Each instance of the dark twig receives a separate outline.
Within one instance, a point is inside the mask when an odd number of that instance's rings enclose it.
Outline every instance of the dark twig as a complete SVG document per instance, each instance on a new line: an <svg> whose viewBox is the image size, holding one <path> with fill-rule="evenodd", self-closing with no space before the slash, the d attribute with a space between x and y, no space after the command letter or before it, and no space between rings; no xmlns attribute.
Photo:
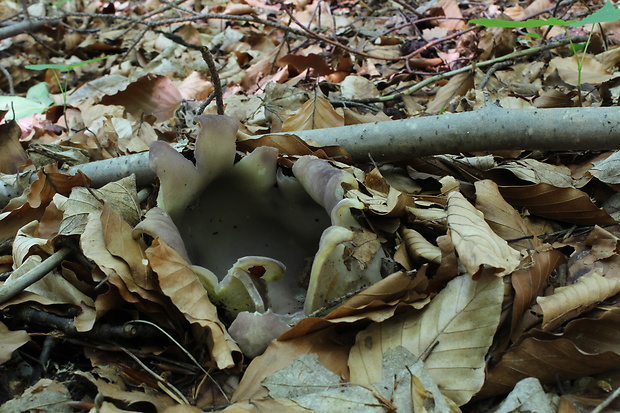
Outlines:
<svg viewBox="0 0 620 413"><path fill-rule="evenodd" d="M212 55L207 46L203 46L201 49L202 56L209 69L211 77L212 82L214 86L214 91L216 100L217 110L218 115L224 115L224 111L223 96L221 84L218 72Z"/></svg>
<svg viewBox="0 0 620 413"><path fill-rule="evenodd" d="M7 79L9 90L9 94L11 95L15 95L15 93L13 79L9 71L2 65L0 65L0 72L2 72Z"/></svg>

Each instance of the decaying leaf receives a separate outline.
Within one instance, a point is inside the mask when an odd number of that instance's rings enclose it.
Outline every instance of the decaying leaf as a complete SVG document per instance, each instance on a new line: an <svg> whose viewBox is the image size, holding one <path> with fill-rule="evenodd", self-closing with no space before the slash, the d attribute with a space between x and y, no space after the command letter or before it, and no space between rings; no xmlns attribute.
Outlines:
<svg viewBox="0 0 620 413"><path fill-rule="evenodd" d="M402 314L382 323L375 323L357 335L355 346L351 350L349 361L352 382L369 385L379 380L382 376L382 356L387 349L402 346L422 360L442 392L459 406L464 404L479 391L484 382L485 356L491 344L495 330L498 326L503 296L503 281L497 277L486 275L476 282L469 275L465 274L454 279L439 293L423 311Z"/></svg>
<svg viewBox="0 0 620 413"><path fill-rule="evenodd" d="M520 263L520 253L509 246L507 242L495 234L484 220L484 215L476 209L458 192L451 192L448 196L448 221L449 233L460 260L470 274L475 275L485 266L491 267L493 272L498 276L506 275L514 271Z"/></svg>
<svg viewBox="0 0 620 413"><path fill-rule="evenodd" d="M317 95L314 99L310 99L300 108L299 112L286 120L282 126L282 131L286 132L302 130L308 130L344 126L344 117L335 110L329 101Z"/></svg>

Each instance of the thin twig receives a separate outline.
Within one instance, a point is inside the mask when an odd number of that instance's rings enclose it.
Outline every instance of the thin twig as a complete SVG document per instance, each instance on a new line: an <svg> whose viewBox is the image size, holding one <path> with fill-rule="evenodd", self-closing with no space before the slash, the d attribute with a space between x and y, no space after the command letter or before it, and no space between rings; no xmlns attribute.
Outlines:
<svg viewBox="0 0 620 413"><path fill-rule="evenodd" d="M172 398L180 404L189 404L188 400L185 397L178 389L154 371L147 366L136 356L125 348L121 346L121 350L123 351L133 359L146 371L158 380L157 382L161 389L164 391Z"/></svg>
<svg viewBox="0 0 620 413"><path fill-rule="evenodd" d="M2 65L0 65L0 72L2 72L7 79L9 90L9 94L11 95L15 95L15 91L14 86L13 79L9 71Z"/></svg>
<svg viewBox="0 0 620 413"><path fill-rule="evenodd" d="M439 80L451 77L457 74L467 72L475 67L484 67L498 63L503 61L515 59L527 56L566 45L570 43L569 39L564 39L559 41L511 53L500 57L477 63L468 65L461 68L440 74L430 77L402 91L389 95L373 98L355 100L355 102L362 103L378 103L398 99L404 95L409 95ZM583 35L572 39L573 41L580 42Z"/></svg>
<svg viewBox="0 0 620 413"><path fill-rule="evenodd" d="M594 409L590 412L593 413L600 413L608 406L618 397L620 396L620 387L619 387L612 393L600 404Z"/></svg>
<svg viewBox="0 0 620 413"><path fill-rule="evenodd" d="M129 323L142 323L153 326L160 331L174 343L182 352L186 354L189 359L211 380L220 391L222 395L223 395L227 402L230 402L229 398L219 384L203 367L188 350L187 350L176 340L169 334L159 326L157 324L144 320L134 320Z"/></svg>
<svg viewBox="0 0 620 413"><path fill-rule="evenodd" d="M209 69L211 77L212 83L213 83L218 115L224 115L223 93L219 76L213 57L210 51L207 46L201 46L201 52L202 56Z"/></svg>

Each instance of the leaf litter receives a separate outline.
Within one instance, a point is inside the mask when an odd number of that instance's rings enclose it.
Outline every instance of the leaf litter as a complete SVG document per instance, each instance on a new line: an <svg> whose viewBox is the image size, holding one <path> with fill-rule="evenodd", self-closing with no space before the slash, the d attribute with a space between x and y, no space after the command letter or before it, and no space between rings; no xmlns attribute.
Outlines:
<svg viewBox="0 0 620 413"><path fill-rule="evenodd" d="M171 2L24 4L10 3L0 14L10 24L31 18L33 32L2 33L0 154L2 178L0 225L0 331L1 411L41 410L194 412L199 411L487 411L617 411L620 363L617 270L618 218L615 151L618 136L595 128L589 114L617 123L604 109L619 105L617 12L612 3L555 5L547 0L474 5L445 0L413 6L404 2L246 2L229 3ZM426 119L438 140L421 156L389 151L382 140L360 150L348 142L369 140L364 134L340 141L350 125L371 126L387 137L398 119ZM593 144L568 142L496 145L502 130L496 119L519 113L555 119L546 131L555 138L575 128L577 138L612 139ZM212 54L223 86L223 108L207 101L219 86L203 61L202 45ZM569 109L585 119L578 130L567 116L552 118L553 109ZM441 135L449 136L451 125L464 145L442 147ZM40 265L62 251L61 264L37 276ZM543 140L547 134L522 121L522 132ZM473 126L458 126L456 115L473 114ZM17 290L10 290L34 274L39 280ZM66 169L87 160L91 169Z"/></svg>

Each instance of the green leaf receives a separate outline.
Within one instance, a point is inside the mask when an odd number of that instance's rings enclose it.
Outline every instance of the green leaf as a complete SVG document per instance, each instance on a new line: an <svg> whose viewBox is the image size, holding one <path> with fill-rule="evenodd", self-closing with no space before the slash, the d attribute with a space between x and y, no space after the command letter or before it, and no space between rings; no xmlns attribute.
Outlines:
<svg viewBox="0 0 620 413"><path fill-rule="evenodd" d="M63 71L69 71L74 68L88 64L94 62L106 59L117 55L110 55L108 56L103 56L80 62L69 65L57 64L46 64L26 65L25 68L38 71L50 69L55 69Z"/></svg>
<svg viewBox="0 0 620 413"><path fill-rule="evenodd" d="M517 28L540 27L549 25L562 26L568 26L578 22L571 20L567 21L551 17L547 20L541 19L529 19L525 21L516 21L496 19L476 19L470 20L470 23L478 24L487 27L496 27Z"/></svg>
<svg viewBox="0 0 620 413"><path fill-rule="evenodd" d="M46 83L42 82L30 88L27 93L27 97L9 96L0 96L0 109L9 108L6 118L11 120L13 114L12 109L15 109L15 119L20 119L30 117L35 114L44 112L55 102L50 97Z"/></svg>
<svg viewBox="0 0 620 413"><path fill-rule="evenodd" d="M55 101L50 97L47 83L43 82L31 87L27 92L26 98L34 101L39 102L44 105L51 106Z"/></svg>
<svg viewBox="0 0 620 413"><path fill-rule="evenodd" d="M30 117L38 113L43 113L49 106L33 100L16 96L0 96L0 108L8 108L9 110L5 119L13 119L13 113L11 109L13 107L15 111L15 119L18 119Z"/></svg>
<svg viewBox="0 0 620 413"><path fill-rule="evenodd" d="M612 22L620 20L620 10L615 7L609 0L602 8L580 21L559 19L552 17L547 20L541 19L529 19L525 21L518 21L495 19L474 19L469 21L470 23L477 24L487 27L523 28L548 26L548 25L565 27L570 26L577 27L592 24L608 22Z"/></svg>
<svg viewBox="0 0 620 413"><path fill-rule="evenodd" d="M68 65L56 64L38 64L34 65L27 65L24 67L31 70L35 70L39 71L43 70L52 69L66 70L67 66Z"/></svg>
<svg viewBox="0 0 620 413"><path fill-rule="evenodd" d="M608 22L612 22L620 20L620 10L615 7L610 1L607 1L603 7L594 13L588 16L579 22L575 22L577 23L571 25L576 27L591 24Z"/></svg>

